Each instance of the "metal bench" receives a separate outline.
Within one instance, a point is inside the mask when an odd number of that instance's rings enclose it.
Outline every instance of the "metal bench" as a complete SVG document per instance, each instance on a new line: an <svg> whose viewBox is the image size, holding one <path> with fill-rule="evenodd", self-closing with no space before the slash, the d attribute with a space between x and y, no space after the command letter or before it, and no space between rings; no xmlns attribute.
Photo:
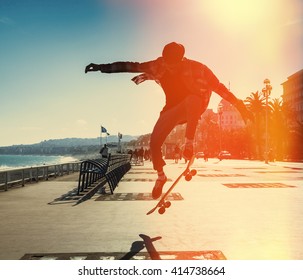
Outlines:
<svg viewBox="0 0 303 280"><path fill-rule="evenodd" d="M128 154L117 154L115 155L110 155L109 158L109 163L105 176L110 188L111 193L112 195L114 191L122 177L129 171L131 167L130 160L130 155Z"/></svg>
<svg viewBox="0 0 303 280"><path fill-rule="evenodd" d="M82 162L81 161L77 193L79 196L81 192L83 192L90 187L94 187L92 191L90 191L90 195L97 192L101 187L105 187L107 182L110 189L112 195L114 191L122 177L128 172L131 167L130 162L130 155L126 154L109 154L108 158L104 158L95 160L86 160Z"/></svg>
<svg viewBox="0 0 303 280"><path fill-rule="evenodd" d="M86 189L94 184L101 179L104 178L109 164L109 159L102 159L98 160L86 160L82 162L81 161L80 168L78 184L78 189L77 193L78 195Z"/></svg>

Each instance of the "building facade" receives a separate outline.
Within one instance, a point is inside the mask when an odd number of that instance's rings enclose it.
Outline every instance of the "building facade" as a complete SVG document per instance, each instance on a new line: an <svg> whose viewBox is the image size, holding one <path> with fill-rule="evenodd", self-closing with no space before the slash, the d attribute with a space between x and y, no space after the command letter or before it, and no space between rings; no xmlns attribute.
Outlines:
<svg viewBox="0 0 303 280"><path fill-rule="evenodd" d="M294 112L297 118L296 120L302 123L303 121L303 69L299 71L288 77L286 82L282 83L283 89L283 95L282 95L284 103L288 103Z"/></svg>
<svg viewBox="0 0 303 280"><path fill-rule="evenodd" d="M245 124L240 114L236 108L230 103L222 98L218 106L218 122L223 130L233 130L237 129L242 128L246 125Z"/></svg>

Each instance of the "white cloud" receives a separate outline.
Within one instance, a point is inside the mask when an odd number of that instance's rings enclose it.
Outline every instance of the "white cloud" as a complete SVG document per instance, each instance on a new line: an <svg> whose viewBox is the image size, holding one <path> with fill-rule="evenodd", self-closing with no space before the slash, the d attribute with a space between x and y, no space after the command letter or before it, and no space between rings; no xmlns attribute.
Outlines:
<svg viewBox="0 0 303 280"><path fill-rule="evenodd" d="M81 119L80 119L76 121L76 124L79 126L86 126L87 124L87 122L85 120Z"/></svg>
<svg viewBox="0 0 303 280"><path fill-rule="evenodd" d="M15 22L11 19L7 17L0 17L0 24L11 25L15 24L13 23Z"/></svg>

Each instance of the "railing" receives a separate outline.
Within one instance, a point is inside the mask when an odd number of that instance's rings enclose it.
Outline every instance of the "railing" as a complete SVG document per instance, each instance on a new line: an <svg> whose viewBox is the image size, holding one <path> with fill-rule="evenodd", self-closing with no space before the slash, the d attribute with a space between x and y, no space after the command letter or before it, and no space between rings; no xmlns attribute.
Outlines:
<svg viewBox="0 0 303 280"><path fill-rule="evenodd" d="M75 172L78 172L80 167L80 162L74 162L70 163L65 163L59 164L38 166L32 167L13 169L4 170L0 171L0 190L4 190L6 191L11 187L20 185L23 186L27 183L36 182L40 180L47 180L52 177L57 178L55 177L61 176Z"/></svg>

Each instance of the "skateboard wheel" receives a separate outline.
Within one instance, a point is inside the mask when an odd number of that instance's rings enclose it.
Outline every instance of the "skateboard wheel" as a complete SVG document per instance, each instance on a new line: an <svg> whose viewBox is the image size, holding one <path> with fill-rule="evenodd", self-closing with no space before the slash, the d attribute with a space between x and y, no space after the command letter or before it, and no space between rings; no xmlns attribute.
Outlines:
<svg viewBox="0 0 303 280"><path fill-rule="evenodd" d="M163 206L159 208L158 213L162 215L163 214L165 213L165 206L164 208Z"/></svg>
<svg viewBox="0 0 303 280"><path fill-rule="evenodd" d="M166 201L164 204L165 208L169 208L171 206L171 202L170 201Z"/></svg>
<svg viewBox="0 0 303 280"><path fill-rule="evenodd" d="M189 172L187 175L186 173L185 179L186 181L190 181L192 178L192 176Z"/></svg>
<svg viewBox="0 0 303 280"><path fill-rule="evenodd" d="M194 176L197 174L197 170L196 169L192 169L190 172L191 175Z"/></svg>

